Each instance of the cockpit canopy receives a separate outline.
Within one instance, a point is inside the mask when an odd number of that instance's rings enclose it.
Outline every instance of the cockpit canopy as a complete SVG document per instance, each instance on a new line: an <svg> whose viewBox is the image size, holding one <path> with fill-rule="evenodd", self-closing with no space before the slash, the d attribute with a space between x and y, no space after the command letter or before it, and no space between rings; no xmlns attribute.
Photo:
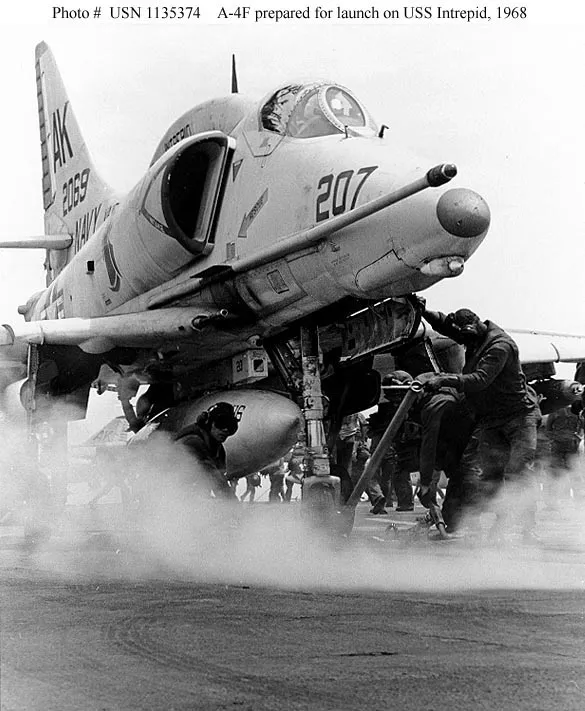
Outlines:
<svg viewBox="0 0 585 711"><path fill-rule="evenodd" d="M280 88L267 99L261 107L260 120L263 129L295 138L311 138L338 134L359 135L372 135L378 132L374 122L367 111L347 88L328 82L322 81L308 84L288 84Z"/></svg>

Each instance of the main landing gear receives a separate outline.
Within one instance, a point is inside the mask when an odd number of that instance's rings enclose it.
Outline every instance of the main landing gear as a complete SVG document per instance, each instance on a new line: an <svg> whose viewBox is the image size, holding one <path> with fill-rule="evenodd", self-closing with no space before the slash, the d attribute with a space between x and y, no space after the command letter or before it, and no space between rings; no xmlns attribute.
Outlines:
<svg viewBox="0 0 585 711"><path fill-rule="evenodd" d="M42 390L54 373L49 359L43 360L39 345L28 345L27 378L21 389L21 401L26 411L27 425L19 455L19 477L22 484L23 498L21 516L24 526L24 543L26 549L33 549L49 538L56 522L64 511L67 497L67 412L65 404L59 401L59 406L53 407L55 399Z"/></svg>

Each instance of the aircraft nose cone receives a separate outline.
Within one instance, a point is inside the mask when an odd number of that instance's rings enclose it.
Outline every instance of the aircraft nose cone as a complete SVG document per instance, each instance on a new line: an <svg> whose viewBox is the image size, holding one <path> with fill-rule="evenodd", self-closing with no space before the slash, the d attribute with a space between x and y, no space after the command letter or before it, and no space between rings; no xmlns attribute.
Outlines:
<svg viewBox="0 0 585 711"><path fill-rule="evenodd" d="M465 238L470 238L478 236L486 230L490 223L490 213L488 205L480 195L471 190L464 188L456 188L449 190L442 195L437 204L436 211L439 222L446 231L455 236Z"/></svg>

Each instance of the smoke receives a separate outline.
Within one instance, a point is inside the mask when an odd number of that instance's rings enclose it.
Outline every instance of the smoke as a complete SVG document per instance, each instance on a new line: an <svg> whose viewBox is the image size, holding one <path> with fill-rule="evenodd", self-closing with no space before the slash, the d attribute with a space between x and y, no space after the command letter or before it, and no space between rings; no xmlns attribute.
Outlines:
<svg viewBox="0 0 585 711"><path fill-rule="evenodd" d="M3 436L3 442L0 451L0 522L5 522L17 520L16 512L19 512L26 497L26 493L30 485L30 467L27 438L22 429L13 425L5 418L0 415L0 425Z"/></svg>
<svg viewBox="0 0 585 711"><path fill-rule="evenodd" d="M203 474L173 443L161 440L156 448L106 449L69 476L66 504L39 495L34 505L22 505L30 479L24 457L14 452L23 446L22 434L15 431L9 439L16 449L5 449L0 458L3 501L13 500L9 521L0 528L5 541L8 530L20 541L26 529L41 528L28 551L29 564L63 577L135 580L164 579L297 589L419 591L457 592L475 589L544 589L583 588L585 584L585 515L579 499L584 473L577 467L562 484L545 471L534 473L535 483L529 490L508 486L488 513L474 515L464 522L462 538L441 542L429 540L427 530L409 517L393 514L399 533L388 530L388 516L367 516L368 504L359 505L354 532L346 539L312 525L301 502L266 504L266 479L255 504L225 503L210 498ZM538 507L537 521L540 544L524 544L519 533L524 514L535 502ZM57 471L63 462L45 462L44 474L58 493L61 479ZM504 540L493 540L489 533L496 520L506 520L496 532L504 534ZM559 511L549 508L553 495ZM42 532L50 529L51 537L44 540Z"/></svg>
<svg viewBox="0 0 585 711"><path fill-rule="evenodd" d="M254 504L225 503L210 498L203 473L171 443L161 440L156 448L101 447L94 458L75 461L56 423L65 421L65 414L55 410L36 443L31 442L22 423L2 419L3 445L0 451L0 539L3 550L24 551L29 565L67 579L177 580L297 589L461 592L476 589L572 589L585 587L585 469L581 453L569 472L542 467L533 473L531 487L507 485L486 514L474 513L463 522L463 537L443 542L430 541L424 527L417 528L412 516L392 515L399 532L388 530L388 516L367 516L368 504L359 505L355 530L347 540L311 524L300 502L268 505L266 478ZM521 535L522 524L535 505L538 543L524 542ZM112 403L119 412L116 396Z"/></svg>

